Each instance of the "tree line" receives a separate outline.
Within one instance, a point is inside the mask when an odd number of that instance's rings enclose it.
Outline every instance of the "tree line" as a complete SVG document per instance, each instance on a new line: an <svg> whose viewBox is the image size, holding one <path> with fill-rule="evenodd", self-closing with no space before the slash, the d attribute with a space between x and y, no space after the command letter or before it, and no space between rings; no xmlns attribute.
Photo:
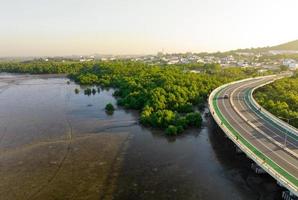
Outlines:
<svg viewBox="0 0 298 200"><path fill-rule="evenodd" d="M140 110L141 114L140 121L143 125L163 129L168 135L175 135L180 133L189 127L201 127L202 119L199 109L203 108L209 94L213 89L224 83L250 76L255 76L258 74L256 69L252 68L240 69L242 68L232 68L222 69L218 64L178 65L173 65L153 66L139 62L131 62L115 61L113 62L108 62L95 65L91 68L84 68L77 73L71 75L71 77L81 84L96 84L108 87L112 87L116 89L114 95L117 99L117 103L125 108ZM188 69L196 69L200 73L191 73Z"/></svg>
<svg viewBox="0 0 298 200"><path fill-rule="evenodd" d="M0 72L29 73L35 74L46 73L59 73L68 74L70 78L83 85L99 85L105 87L111 87L115 88L114 96L117 98L117 103L127 109L135 109L140 111L140 121L143 125L163 129L168 135L176 135L182 132L189 127L201 127L202 119L199 109L204 107L208 96L211 91L222 84L232 81L258 75L257 69L253 68L244 68L234 67L223 69L217 64L199 64L177 65L165 65L155 66L141 62L136 62L125 60L115 60L115 61L80 63L65 63L36 61L19 63L0 63ZM191 73L190 69L195 69L199 73Z"/></svg>
<svg viewBox="0 0 298 200"><path fill-rule="evenodd" d="M275 81L275 82L259 89L258 89L254 95L256 99L263 107L276 116L280 118L294 126L298 128L298 74L296 71L295 76Z"/></svg>

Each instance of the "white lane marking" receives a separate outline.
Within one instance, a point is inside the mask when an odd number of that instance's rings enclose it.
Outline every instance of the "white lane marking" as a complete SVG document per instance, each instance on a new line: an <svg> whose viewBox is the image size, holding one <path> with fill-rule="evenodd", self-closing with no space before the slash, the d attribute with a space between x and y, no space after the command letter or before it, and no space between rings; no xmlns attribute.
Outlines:
<svg viewBox="0 0 298 200"><path fill-rule="evenodd" d="M254 112L256 116L264 120L265 121L267 121L269 125L275 129L280 131L282 135L276 133L272 130L270 129L266 126L263 127L266 129L277 136L278 137L282 139L283 139L285 138L281 136L284 135L286 135L280 128L276 127L275 127L268 121L261 116L255 111L252 108L253 107L249 105L245 102L247 101L239 101L242 103L239 103L242 108L245 109L243 105L247 105L247 107L251 108L252 111L253 112ZM288 139L287 143L292 145L294 147L298 147L297 145L293 143L289 140ZM296 141L298 141L290 135L287 134L287 135L288 137ZM247 114L250 115L253 119L257 120L257 118L256 118L250 113ZM260 123L260 124L265 125L265 123L261 122Z"/></svg>
<svg viewBox="0 0 298 200"><path fill-rule="evenodd" d="M236 107L232 101L231 103L233 108L242 119L248 124L263 135L272 142L283 149L284 149L289 153L295 157L297 158L298 156L298 154L297 154L291 150L287 148L284 148L283 144L275 140L270 136L266 133L260 129L252 123L246 118L241 114L241 113ZM235 92L235 91L240 90L241 87L242 89L242 86L237 88L232 92L231 96L233 96ZM270 132L274 134L276 136L280 138L282 138L279 135L270 130ZM244 109L244 108L240 102L239 104L242 109ZM239 94L242 92L240 91L237 96L239 99ZM243 87L247 86L248 85L244 85ZM270 129L265 128L268 130Z"/></svg>
<svg viewBox="0 0 298 200"><path fill-rule="evenodd" d="M266 171L276 179L282 182L286 188L287 188L295 194L298 194L298 188L291 182L285 177L279 174L276 170L266 163L262 163L262 162L259 157L254 154L248 147L241 142L234 140L234 136L229 129L225 124L221 125L220 125L222 121L221 120L214 112L215 112L215 108L213 105L214 98L214 94L215 94L219 95L220 91L228 86L232 85L237 83L244 82L244 80L240 81L237 81L233 83L223 85L213 91L209 97L209 106L212 111L212 114L215 120L229 137L241 148L246 149L246 154L251 156L251 157L254 161L258 163L259 162L264 167ZM269 158L274 164L282 169L291 176L294 177L291 173L287 172L288 171L284 169L275 162ZM216 107L219 107L218 102L220 101L216 100ZM234 129L232 125L227 121L228 124ZM247 80L252 80L252 78L248 78L250 79L244 79ZM220 110L219 108L219 112L222 113ZM251 144L248 140L247 142ZM266 77L270 77L269 76L266 76ZM273 77L274 76L270 76L271 77Z"/></svg>
<svg viewBox="0 0 298 200"><path fill-rule="evenodd" d="M291 132L293 131L295 133L293 134L298 136L298 129L287 123L275 116L271 113L262 107L263 108L262 113L264 113L264 115L266 115L282 127L288 131ZM255 100L252 95L254 91L259 88L264 86L268 84L266 83L267 84L262 84L252 89L251 94L251 95L250 95L253 102L257 107L261 107ZM280 79L279 77L277 80ZM271 82L270 80L269 84ZM272 82L274 82L273 80Z"/></svg>
<svg viewBox="0 0 298 200"><path fill-rule="evenodd" d="M241 123L238 123L239 127L246 133L256 139L255 140L255 141L263 146L278 157L282 160L283 160L287 163L292 166L296 169L298 169L296 165L294 165L291 163L290 163L278 154L275 151L268 147L261 141L256 137L255 136L250 134L251 133L246 130L245 129L242 125L239 124ZM233 119L233 118L230 114L226 106L225 101L222 101L225 109L226 110L228 115L229 115L229 117ZM266 156L266 152L263 151L263 152ZM284 168L280 166L280 167L284 169ZM295 177L297 176L291 175ZM292 173L287 172L290 174ZM236 123L238 122L236 121L235 121ZM286 169L285 171L287 171Z"/></svg>
<svg viewBox="0 0 298 200"><path fill-rule="evenodd" d="M292 166L296 169L298 169L296 165L294 164L293 164L287 160L286 160L277 153L272 149L266 146L265 143L260 140L255 136L253 135L249 132L241 125L239 125L241 124L236 122L238 121L235 121L243 131L249 135L253 138L255 139L255 141L263 146L278 157L282 160L286 162L284 163L287 163ZM232 118L233 118L230 113L229 113L225 103L223 103L225 109L226 109L227 113L231 119ZM266 156L266 152L263 151L263 152ZM295 177L294 174L293 176ZM283 168L282 166L281 168Z"/></svg>
<svg viewBox="0 0 298 200"><path fill-rule="evenodd" d="M273 122L279 126L274 128L277 129L281 131L281 132L285 132L285 130L289 132L294 131L292 132L297 132L297 134L293 133L295 135L297 135L298 133L295 128L294 130L291 126L290 128L291 125L284 122L280 120L282 122L280 122L273 118L277 118L276 117L267 111L267 110L263 108L262 113L264 113L264 115L268 115L270 116L268 117L273 116L271 117ZM263 119L263 120L269 122L269 123L271 122L266 119L267 118L263 116L256 112L257 111L251 110L256 113L256 115ZM253 102L257 107L261 107L254 99L251 94L250 97ZM294 137L289 134L287 134L289 137L296 141L297 141ZM285 123L288 126L286 127L285 128ZM255 89L254 87L253 91Z"/></svg>
<svg viewBox="0 0 298 200"><path fill-rule="evenodd" d="M264 135L268 137L268 139L269 139L273 138L261 130L252 123L249 120L248 122L249 124L260 132L264 134ZM243 119L247 121L247 117L246 119L241 113L235 106L233 102L232 98L230 98L230 101L233 106L234 110L236 110L236 111ZM272 133L276 136L282 139L284 139L285 138L281 136L270 129L267 127L265 126L263 127ZM244 87L251 85L252 84L245 84L235 89L231 94L232 97L234 93L236 93L237 90L239 90ZM286 148L287 150L292 152L295 156L296 158L298 155L296 153L291 150L287 148ZM240 105L242 109L246 109L243 106L242 101L239 101L239 105ZM284 146L282 144L275 140L272 142L277 143L282 147ZM253 119L258 120L258 119L254 117L251 113L248 113ZM261 117L253 110L252 110L255 114L265 121L267 121ZM241 91L239 91L237 95L237 98L240 99L239 94L240 96ZM289 141L290 144L292 144L292 146L297 147L296 145ZM279 128L275 127L273 128L277 129L282 132ZM247 106L251 108L251 106L247 105ZM264 125L264 123L261 123L260 121L260 123ZM284 134L286 133L281 133ZM270 123L269 124L270 126Z"/></svg>

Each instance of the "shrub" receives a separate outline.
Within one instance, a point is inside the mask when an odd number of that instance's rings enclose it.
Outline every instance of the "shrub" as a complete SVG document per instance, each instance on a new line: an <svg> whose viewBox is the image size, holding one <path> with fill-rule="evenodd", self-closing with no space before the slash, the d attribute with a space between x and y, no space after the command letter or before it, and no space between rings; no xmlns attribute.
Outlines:
<svg viewBox="0 0 298 200"><path fill-rule="evenodd" d="M201 113L195 112L193 113L188 113L186 116L186 120L188 121L188 125L191 126L200 127L202 122L202 118L200 114Z"/></svg>
<svg viewBox="0 0 298 200"><path fill-rule="evenodd" d="M166 130L166 134L170 136L172 136L177 135L178 131L177 127L173 126L174 125L169 125L167 129Z"/></svg>
<svg viewBox="0 0 298 200"><path fill-rule="evenodd" d="M78 76L78 81L79 79L80 84L88 85L97 84L99 80L98 81L98 77L94 74L89 73L85 74L82 74Z"/></svg>
<svg viewBox="0 0 298 200"><path fill-rule="evenodd" d="M77 88L74 90L75 94L77 94L81 91Z"/></svg>
<svg viewBox="0 0 298 200"><path fill-rule="evenodd" d="M89 88L88 88L84 90L84 94L90 96L92 92L93 91Z"/></svg>
<svg viewBox="0 0 298 200"><path fill-rule="evenodd" d="M106 111L109 112L113 112L115 109L113 105L114 104L108 103L105 108Z"/></svg>
<svg viewBox="0 0 298 200"><path fill-rule="evenodd" d="M178 111L181 113L188 113L193 112L193 107L191 103L188 103L184 104L179 107L178 106Z"/></svg>
<svg viewBox="0 0 298 200"><path fill-rule="evenodd" d="M93 88L92 90L92 94L95 95L96 93L96 89Z"/></svg>

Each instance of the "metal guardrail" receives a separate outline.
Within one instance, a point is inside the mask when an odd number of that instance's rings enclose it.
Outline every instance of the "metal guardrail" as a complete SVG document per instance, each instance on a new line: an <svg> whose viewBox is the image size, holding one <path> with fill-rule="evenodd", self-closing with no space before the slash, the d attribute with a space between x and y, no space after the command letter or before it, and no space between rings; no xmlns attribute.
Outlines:
<svg viewBox="0 0 298 200"><path fill-rule="evenodd" d="M216 98L218 93L224 88L230 85L247 81L251 80L254 78L244 79L245 80L238 81L223 85L213 90L209 97L208 101L209 105L209 109L213 117L217 123L230 139L249 157L253 160L260 166L268 173L284 186L297 196L298 196L298 182L296 178L289 174L283 169L275 163L269 158L263 154L255 147L251 144L237 132L229 122L224 118L219 109L216 112L216 108L213 106L217 106L217 102ZM222 115L221 118L217 115Z"/></svg>
<svg viewBox="0 0 298 200"><path fill-rule="evenodd" d="M277 141L271 136L267 134L267 132L262 130L252 122L245 117L235 105L233 101L233 98L229 98L231 103L232 107L236 112L247 124L260 133L273 143L281 148L282 148L295 157L298 157L298 156L295 152L290 149L286 147L286 139L288 138L288 134L287 133L283 134L285 135L285 142L283 143L281 143ZM245 89L244 92L244 101L248 108L252 110L256 115L260 117L259 114L260 114L258 108L253 107L250 102L248 93L249 89ZM239 88L241 88L244 86L251 85L251 83L247 84L244 84L236 88L230 95L232 97L235 91L239 90ZM271 125L276 129L283 131L282 129L278 127L272 122ZM261 117L263 120L267 120L265 119Z"/></svg>
<svg viewBox="0 0 298 200"><path fill-rule="evenodd" d="M261 113L260 111L257 113L260 117L269 122L276 125L275 126L276 128L284 132L290 137L291 137L296 140L298 140L298 130L296 130L296 128L288 126L287 127L288 123L285 122L280 120L277 120L275 116L274 115L274 118L272 114L268 115L269 112L267 111L256 102L252 96L253 90L254 89L247 91L249 92L247 98L249 99L247 99L250 105L257 111L261 108Z"/></svg>
<svg viewBox="0 0 298 200"><path fill-rule="evenodd" d="M273 120L274 121L285 129L293 133L297 136L298 136L298 129L287 123L283 121L269 112L257 103L253 97L253 94L255 90L268 84L272 83L274 81L272 81L254 88L250 91L250 97L252 101L253 104L259 108L262 108L262 114L266 115L264 116L266 117Z"/></svg>

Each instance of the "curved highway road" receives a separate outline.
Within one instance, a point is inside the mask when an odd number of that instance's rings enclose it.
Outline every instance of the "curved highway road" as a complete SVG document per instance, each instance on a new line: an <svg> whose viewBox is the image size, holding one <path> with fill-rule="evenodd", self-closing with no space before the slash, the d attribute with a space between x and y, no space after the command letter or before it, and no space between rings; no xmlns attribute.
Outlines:
<svg viewBox="0 0 298 200"><path fill-rule="evenodd" d="M257 104L252 97L252 93L254 89L260 86L271 82L281 77L282 76L267 76L251 79L249 79L225 85L213 91L209 98L209 104L210 110L215 120L234 143L261 167L275 178L280 183L297 196L298 192L298 130L292 127L271 115Z"/></svg>

